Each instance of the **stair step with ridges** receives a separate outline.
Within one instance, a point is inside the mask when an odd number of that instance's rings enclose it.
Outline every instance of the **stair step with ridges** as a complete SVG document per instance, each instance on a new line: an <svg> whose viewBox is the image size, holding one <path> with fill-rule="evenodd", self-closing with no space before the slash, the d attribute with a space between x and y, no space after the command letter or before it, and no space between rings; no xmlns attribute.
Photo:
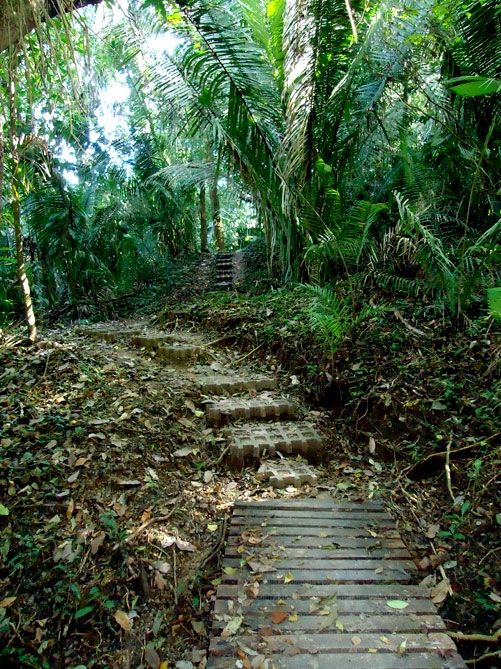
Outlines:
<svg viewBox="0 0 501 669"><path fill-rule="evenodd" d="M232 466L238 467L242 465L246 458L260 458L265 454L274 457L277 451L293 455L301 455L313 462L318 462L321 456L323 443L322 435L308 422L288 422L257 425L253 424L231 427L226 430L229 447L229 461Z"/></svg>
<svg viewBox="0 0 501 669"><path fill-rule="evenodd" d="M258 480L267 481L273 488L282 489L291 486L298 488L305 484L316 485L318 481L318 475L315 469L303 461L285 459L274 461L269 461L262 464L257 473ZM309 570L309 561L307 561L304 569Z"/></svg>
<svg viewBox="0 0 501 669"><path fill-rule="evenodd" d="M79 328L78 333L82 335L89 336L107 341L114 342L123 337L128 337L138 335L140 334L140 330L136 329L118 329L96 328Z"/></svg>
<svg viewBox="0 0 501 669"><path fill-rule="evenodd" d="M242 419L251 420L277 420L281 418L294 418L297 412L297 405L292 401L286 398L271 398L257 396L259 397L247 399L242 398L228 399L223 399L206 404L206 415L209 422L215 424L220 424L234 420Z"/></svg>
<svg viewBox="0 0 501 669"><path fill-rule="evenodd" d="M178 345L164 346L160 346L157 351L157 356L158 358L169 362L174 365L182 365L198 359L203 355L204 349L198 346L187 344L176 344Z"/></svg>
<svg viewBox="0 0 501 669"><path fill-rule="evenodd" d="M272 377L261 376L257 377L249 377L213 375L196 380L196 382L202 393L207 394L230 394L255 390L253 391L271 390L277 387L277 380Z"/></svg>
<svg viewBox="0 0 501 669"><path fill-rule="evenodd" d="M178 339L175 335L169 334L160 334L156 335L134 335L131 340L132 345L149 350L153 350L157 349L161 346L178 341Z"/></svg>

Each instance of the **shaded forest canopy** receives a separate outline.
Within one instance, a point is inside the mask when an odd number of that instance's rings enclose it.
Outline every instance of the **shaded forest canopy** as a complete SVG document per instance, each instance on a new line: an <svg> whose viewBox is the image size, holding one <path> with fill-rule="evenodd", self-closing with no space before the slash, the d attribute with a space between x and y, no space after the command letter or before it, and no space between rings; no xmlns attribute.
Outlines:
<svg viewBox="0 0 501 669"><path fill-rule="evenodd" d="M3 79L3 211L0 310L8 313L20 299L11 274L16 263L28 321L30 282L40 307L93 300L98 291L127 292L141 272L156 276L161 259L208 248L208 244L240 246L246 239L263 237L269 270L283 281L300 280L324 284L349 275L398 293L429 295L455 316L490 299L491 311L500 311L496 269L500 226L499 165L500 9L495 1L416 0L397 7L388 2L263 2L256 0L175 3L150 1L107 3L97 11L66 12L93 2L22 3L28 17L13 3L4 3Z"/></svg>
<svg viewBox="0 0 501 669"><path fill-rule="evenodd" d="M214 335L266 358L336 425L338 439L328 474L338 478L346 468L363 478L368 439L374 439L387 473L385 492L398 500L412 539L424 514L427 526L441 525L444 563L457 567L455 597L447 601L444 615L464 630L496 635L496 610L501 598L492 574L499 548L492 542L501 521L493 500L498 479L499 323L501 316L501 7L498 0L141 0L0 0L0 385L0 419L10 426L0 464L22 487L27 463L14 452L26 426L24 392L57 394L58 368L71 375L72 409L91 401L79 385L102 378L88 347L77 362L79 341L66 329L53 352L59 368L41 362L37 328L135 313L160 313L156 321L211 328ZM25 563L12 556L11 538L0 543L1 579L29 570L33 589L39 548L25 534L12 532L12 541ZM246 271L239 292L208 292L214 253L239 250ZM90 580L76 596L78 611L94 608L101 624L124 595L123 583L103 588L94 602ZM29 666L50 666L51 648L41 637L13 649ZM88 619L79 622L63 595L76 575L69 569L55 593L76 645ZM45 445L68 439L66 420L49 412ZM202 612L198 594L189 593L173 617ZM102 531L119 546L122 537L115 516ZM13 634L7 606L0 605L0 634ZM484 568L468 572L476 550L481 552ZM452 452L453 492L443 474ZM0 523L12 521L3 511L13 503L0 497ZM136 467L143 445L136 443L129 462ZM468 656L489 655L488 648L479 645ZM169 449L180 427L169 424ZM105 393L113 398L114 368ZM169 408L177 417L186 409L173 403ZM104 622L105 648L113 646ZM50 535L42 552L58 540Z"/></svg>
<svg viewBox="0 0 501 669"><path fill-rule="evenodd" d="M3 3L9 47L2 52L3 194L0 311L8 315L20 300L13 276L16 262L26 309L30 282L40 308L91 300L101 291L128 292L132 283L158 275L162 259L219 245L240 246L252 237L264 239L269 271L283 281L308 281L325 285L348 275L400 294L427 295L455 316L474 306L484 310L488 291L492 311L499 312L496 266L500 226L499 165L500 9L494 1L416 0L397 7L391 2L252 1L175 3L150 1L111 3L68 14L69 2L21 3L31 8L31 18L25 19L14 3ZM8 25L18 20L21 34L35 25L20 41Z"/></svg>

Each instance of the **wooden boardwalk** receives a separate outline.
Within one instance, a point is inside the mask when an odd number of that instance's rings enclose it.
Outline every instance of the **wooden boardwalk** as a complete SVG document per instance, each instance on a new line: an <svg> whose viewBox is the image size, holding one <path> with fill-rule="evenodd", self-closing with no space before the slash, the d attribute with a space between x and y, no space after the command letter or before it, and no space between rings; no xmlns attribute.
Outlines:
<svg viewBox="0 0 501 669"><path fill-rule="evenodd" d="M381 505L373 503L358 504L316 499L294 499L235 504L223 566L222 582L217 591L207 669L466 669L426 589L412 584L415 568L392 519Z"/></svg>

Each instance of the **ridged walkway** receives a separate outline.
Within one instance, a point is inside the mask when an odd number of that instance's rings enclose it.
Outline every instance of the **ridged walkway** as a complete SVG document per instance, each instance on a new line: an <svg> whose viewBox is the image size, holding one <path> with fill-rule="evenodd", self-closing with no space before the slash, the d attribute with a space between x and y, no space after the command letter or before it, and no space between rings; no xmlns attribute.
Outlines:
<svg viewBox="0 0 501 669"><path fill-rule="evenodd" d="M327 499L294 499L235 504L224 560L222 582L218 588L207 669L466 669L430 597L428 589L411 584L415 568L392 519L380 504L335 503Z"/></svg>

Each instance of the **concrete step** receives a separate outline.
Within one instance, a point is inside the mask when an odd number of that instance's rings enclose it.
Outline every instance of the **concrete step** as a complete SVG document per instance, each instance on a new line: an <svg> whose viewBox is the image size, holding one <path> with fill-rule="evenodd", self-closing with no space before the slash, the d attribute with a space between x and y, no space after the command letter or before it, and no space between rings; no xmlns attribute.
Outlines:
<svg viewBox="0 0 501 669"><path fill-rule="evenodd" d="M287 398L270 398L266 396L256 396L258 397L247 399L243 398L227 399L223 399L211 402L206 405L206 414L208 422L214 424L222 424L234 420L242 419L249 420L278 420L282 418L294 418L297 413L297 405L291 400Z"/></svg>
<svg viewBox="0 0 501 669"><path fill-rule="evenodd" d="M289 486L300 487L307 484L312 485L316 485L318 481L318 475L314 468L304 462L297 460L282 459L277 461L270 461L262 464L257 473L258 480L266 481L274 488L282 489Z"/></svg>
<svg viewBox="0 0 501 669"><path fill-rule="evenodd" d="M191 344L178 343L168 346L160 346L157 350L157 358L164 360L175 366L178 365L184 365L199 359L204 355L205 351L202 347Z"/></svg>
<svg viewBox="0 0 501 669"><path fill-rule="evenodd" d="M197 379L196 382L202 393L220 395L231 394L248 391L254 391L271 390L277 387L277 380L273 377L260 376L252 377L213 375L212 375Z"/></svg>
<svg viewBox="0 0 501 669"><path fill-rule="evenodd" d="M258 459L266 455L274 458L279 450L282 454L300 455L312 462L320 462L323 449L323 437L312 424L301 421L297 422L285 422L241 425L229 428L225 431L228 439L229 451L228 459L231 466L241 467L247 459L254 458Z"/></svg>
<svg viewBox="0 0 501 669"><path fill-rule="evenodd" d="M94 328L91 327L87 328L80 328L76 331L82 335L89 336L98 339L113 342L117 341L121 338L135 336L140 334L140 330L136 329L131 329L125 328L121 329L103 328Z"/></svg>
<svg viewBox="0 0 501 669"><path fill-rule="evenodd" d="M212 287L213 290L219 290L223 291L226 290L231 290L233 287L233 283L228 281L218 281L220 282L215 282Z"/></svg>
<svg viewBox="0 0 501 669"><path fill-rule="evenodd" d="M178 341L178 338L172 334L147 334L149 335L140 334L132 337L131 341L132 345L149 350L155 350L162 346Z"/></svg>

